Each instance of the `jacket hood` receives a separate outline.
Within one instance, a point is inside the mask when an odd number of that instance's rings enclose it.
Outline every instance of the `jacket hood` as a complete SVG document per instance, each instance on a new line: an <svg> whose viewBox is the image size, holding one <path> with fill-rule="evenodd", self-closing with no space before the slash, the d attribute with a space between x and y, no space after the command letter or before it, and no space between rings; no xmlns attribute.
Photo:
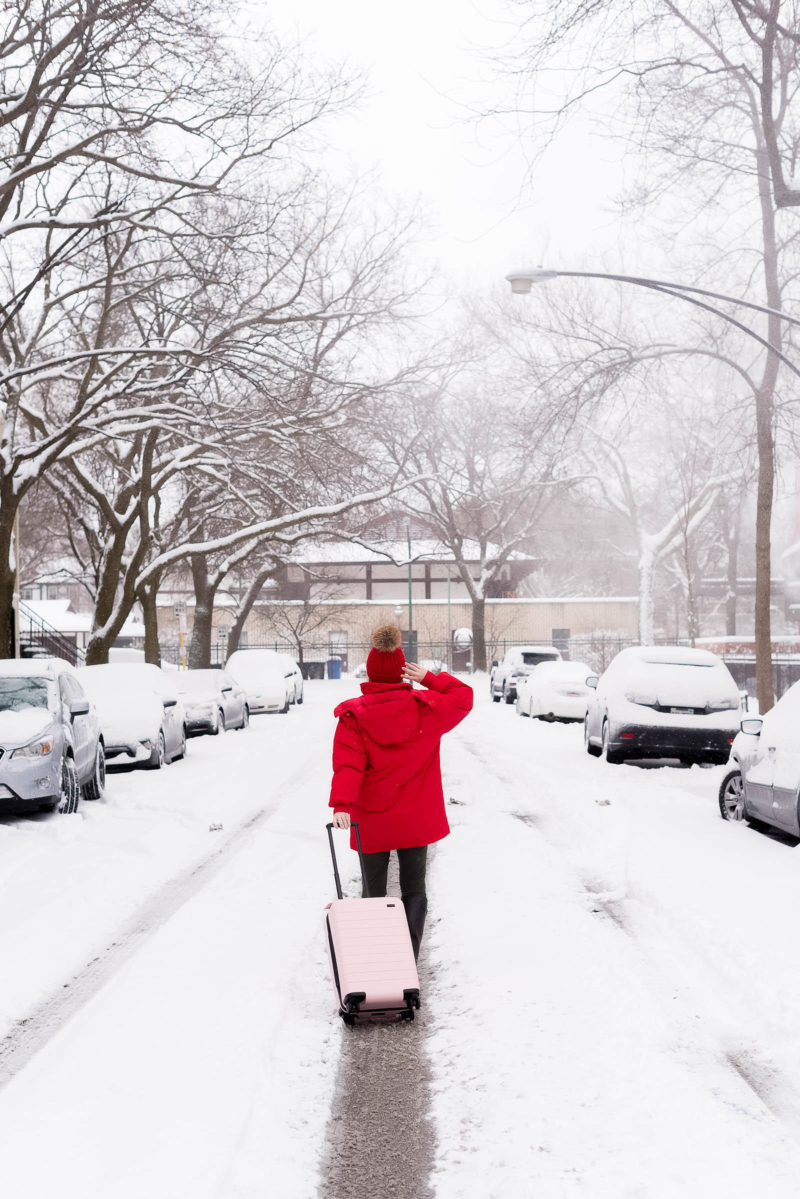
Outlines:
<svg viewBox="0 0 800 1199"><path fill-rule="evenodd" d="M423 693L415 693L410 683L391 684L368 682L361 685L362 696L347 700L336 707L334 714L337 718L348 717L355 720L365 733L380 744L387 745L406 742L418 727L420 713L417 700L423 699Z"/></svg>

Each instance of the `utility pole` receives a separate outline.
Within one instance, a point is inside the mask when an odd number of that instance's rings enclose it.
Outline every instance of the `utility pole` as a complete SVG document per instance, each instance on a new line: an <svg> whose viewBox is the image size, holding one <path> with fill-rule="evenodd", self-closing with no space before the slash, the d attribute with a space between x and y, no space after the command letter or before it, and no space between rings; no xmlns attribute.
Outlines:
<svg viewBox="0 0 800 1199"><path fill-rule="evenodd" d="M447 669L448 673L452 673L452 632L451 609L451 571L450 564L448 561L447 566Z"/></svg>
<svg viewBox="0 0 800 1199"><path fill-rule="evenodd" d="M413 624L412 573L411 548L410 526L407 524L408 567L408 616L409 638L409 650L411 653L413 640L412 634Z"/></svg>

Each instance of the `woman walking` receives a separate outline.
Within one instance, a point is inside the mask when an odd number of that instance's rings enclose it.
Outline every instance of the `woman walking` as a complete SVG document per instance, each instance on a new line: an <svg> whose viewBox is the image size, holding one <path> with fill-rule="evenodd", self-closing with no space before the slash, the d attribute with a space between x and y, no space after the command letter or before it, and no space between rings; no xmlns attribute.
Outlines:
<svg viewBox="0 0 800 1199"><path fill-rule="evenodd" d="M399 627L385 624L374 631L367 663L368 682L361 685L362 696L344 701L333 712L338 719L333 749L333 779L330 802L336 827L345 829L358 821L370 896L385 897L390 851L397 850L401 892L416 958L419 952L427 910L425 881L427 846L447 836L450 831L445 811L439 756L440 739L471 711L473 700L472 688L445 672L435 675L404 659ZM426 691L414 691L412 683L421 683ZM351 831L351 848L357 848Z"/></svg>

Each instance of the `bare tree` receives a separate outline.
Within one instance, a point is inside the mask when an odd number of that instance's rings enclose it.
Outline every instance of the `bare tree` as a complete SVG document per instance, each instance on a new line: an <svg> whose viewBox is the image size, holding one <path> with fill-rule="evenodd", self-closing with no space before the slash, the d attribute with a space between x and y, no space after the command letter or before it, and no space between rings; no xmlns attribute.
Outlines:
<svg viewBox="0 0 800 1199"><path fill-rule="evenodd" d="M562 407L544 402L519 407L464 388L460 391L436 392L417 399L409 398L387 423L383 443L392 460L420 478L401 500L402 509L425 524L451 554L472 604L473 670L486 670L486 601L497 593L515 555L527 551L539 528L544 512L570 480L564 449L572 424Z"/></svg>
<svg viewBox="0 0 800 1199"><path fill-rule="evenodd" d="M800 45L795 4L772 0L760 5L747 0L708 0L698 5L675 0L652 0L640 5L599 5L570 0L544 10L536 3L520 4L524 30L507 65L520 80L557 69L569 52L574 86L549 112L536 111L542 135L552 137L565 117L580 105L598 112L604 89L614 88L614 127L619 136L633 141L645 161L648 178L638 197L652 206L656 196L674 197L679 186L684 192L679 224L685 228L687 207L692 208L706 253L701 257L696 243L686 268L694 274L724 269L725 292L737 267L741 287L752 287L758 279L765 304L778 313L796 273L798 229L780 224L780 210L800 204L800 192L786 174L793 174L800 150L800 129L794 101L800 76ZM771 656L771 525L776 473L776 425L780 416L779 357L770 351L750 367L758 464L756 527L756 645L759 704L765 713L774 703ZM766 338L775 351L784 352L789 336L778 315L766 318ZM752 345L735 347L731 356L746 365L752 357ZM716 242L715 214L722 234Z"/></svg>
<svg viewBox="0 0 800 1199"><path fill-rule="evenodd" d="M283 145L353 94L344 79L302 77L293 58L273 41L263 40L255 71L233 52L227 35L235 15L202 0L188 8L152 0L113 0L104 6L69 0L60 5L14 0L6 7L0 38L2 148L0 152L0 391L4 410L0 447L0 652L7 652L13 578L11 538L18 505L30 487L55 465L144 424L174 419L198 375L220 353L237 356L253 316L252 298L245 321L227 321L227 333L199 319L197 273L183 269L202 230L206 257L212 244L240 243L241 207L231 202L249 186L257 163L269 161L292 173ZM160 314L154 324L141 311L143 298ZM199 336L184 338L189 324Z"/></svg>

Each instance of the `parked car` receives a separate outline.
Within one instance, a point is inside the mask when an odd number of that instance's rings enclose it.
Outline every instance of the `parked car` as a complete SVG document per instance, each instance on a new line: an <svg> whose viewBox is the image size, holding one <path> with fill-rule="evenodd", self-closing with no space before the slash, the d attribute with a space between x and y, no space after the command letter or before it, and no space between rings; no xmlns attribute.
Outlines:
<svg viewBox="0 0 800 1199"><path fill-rule="evenodd" d="M295 675L293 671L288 670L286 662L281 660L287 656L268 650L236 650L227 661L225 669L245 690L250 714L262 712L274 712L287 713L296 691Z"/></svg>
<svg viewBox="0 0 800 1199"><path fill-rule="evenodd" d="M798 806L800 791L800 681L788 689L777 703L763 718L750 717L741 720L741 729L734 741L731 756L732 768L723 779L719 794L720 811L723 818L731 820L745 819L762 821L800 837L800 813Z"/></svg>
<svg viewBox="0 0 800 1199"><path fill-rule="evenodd" d="M304 684L303 676L298 663L288 654L275 653L279 665L283 665L285 672L285 677L290 678L290 703L302 704ZM263 651L269 653L273 651Z"/></svg>
<svg viewBox="0 0 800 1199"><path fill-rule="evenodd" d="M720 658L706 650L673 647L632 647L619 652L600 679L588 705L584 736L586 751L616 764L627 759L678 759L683 763L727 763L740 722L740 698L735 681Z"/></svg>
<svg viewBox="0 0 800 1199"><path fill-rule="evenodd" d="M538 718L544 720L575 721L584 722L589 698L594 692L585 680L591 679L595 687L598 680L591 668L584 663L571 661L554 661L540 663L530 674L518 679L516 705L518 715Z"/></svg>
<svg viewBox="0 0 800 1199"><path fill-rule="evenodd" d="M70 664L60 659L43 657L35 659L5 660L0 664L0 812L13 813L56 809L67 814L76 812L81 796L93 800L102 797L105 783L105 759L102 733L96 710L85 694Z"/></svg>
<svg viewBox="0 0 800 1199"><path fill-rule="evenodd" d="M502 660L493 662L490 674L490 694L494 702L499 702L503 698L508 705L516 700L518 680L528 675L542 662L562 661L562 654L556 647L548 646L531 645L512 648L507 651Z"/></svg>
<svg viewBox="0 0 800 1199"><path fill-rule="evenodd" d="M184 706L186 726L189 732L209 733L215 735L228 729L243 729L249 725L249 711L246 691L226 672L216 669L182 670L175 678L177 689Z"/></svg>
<svg viewBox="0 0 800 1199"><path fill-rule="evenodd" d="M173 676L167 676L156 664L119 663L81 667L75 673L87 693L96 705L104 738L106 758L119 764L127 762L155 769L186 755L186 728L184 707L179 697Z"/></svg>

